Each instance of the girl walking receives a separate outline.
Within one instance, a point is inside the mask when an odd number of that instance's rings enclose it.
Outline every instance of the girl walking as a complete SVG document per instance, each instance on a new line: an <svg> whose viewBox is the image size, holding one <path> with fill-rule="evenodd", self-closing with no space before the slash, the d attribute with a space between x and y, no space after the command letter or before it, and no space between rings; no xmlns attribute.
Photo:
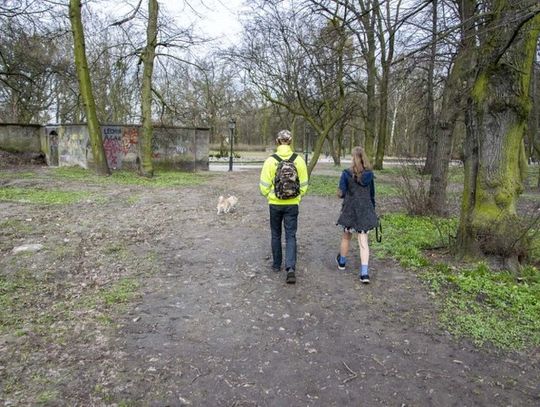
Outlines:
<svg viewBox="0 0 540 407"><path fill-rule="evenodd" d="M369 283L369 274L368 270L369 258L368 232L379 224L375 210L375 196L374 175L364 150L360 147L355 147L352 151L352 164L350 168L343 171L339 182L338 197L343 199L341 212L336 224L344 228L340 246L340 251L336 258L338 269L345 270L348 252L353 233L357 233L361 264L359 272L359 276L362 283Z"/></svg>

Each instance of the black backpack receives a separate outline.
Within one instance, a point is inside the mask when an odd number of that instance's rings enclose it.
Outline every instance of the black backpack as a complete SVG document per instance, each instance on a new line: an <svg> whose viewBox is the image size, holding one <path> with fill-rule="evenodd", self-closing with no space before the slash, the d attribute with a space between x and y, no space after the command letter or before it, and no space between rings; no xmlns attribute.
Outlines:
<svg viewBox="0 0 540 407"><path fill-rule="evenodd" d="M297 170L294 161L298 155L295 152L288 160L284 160L274 153L273 156L278 162L278 164L274 180L274 184L275 194L278 199L289 199L297 197L300 193L300 184Z"/></svg>

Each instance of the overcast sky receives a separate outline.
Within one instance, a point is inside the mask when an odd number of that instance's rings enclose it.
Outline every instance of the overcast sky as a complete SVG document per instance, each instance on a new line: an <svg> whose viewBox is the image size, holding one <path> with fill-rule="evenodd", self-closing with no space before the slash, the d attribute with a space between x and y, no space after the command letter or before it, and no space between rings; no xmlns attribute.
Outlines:
<svg viewBox="0 0 540 407"><path fill-rule="evenodd" d="M223 43L228 45L232 43L237 39L241 29L239 17L243 7L244 0L159 0L161 8L161 12L166 12L171 16L176 17L180 26L186 26L193 23L201 30L205 37L217 38ZM143 7L147 6L143 2Z"/></svg>
<svg viewBox="0 0 540 407"><path fill-rule="evenodd" d="M224 42L232 42L237 38L241 30L241 26L239 18L239 14L242 10L242 6L243 0L196 0L192 2L193 8L197 8L199 15L194 20L208 36L222 38ZM163 5L176 4L181 3L177 0L163 0ZM196 1L200 5L195 5Z"/></svg>

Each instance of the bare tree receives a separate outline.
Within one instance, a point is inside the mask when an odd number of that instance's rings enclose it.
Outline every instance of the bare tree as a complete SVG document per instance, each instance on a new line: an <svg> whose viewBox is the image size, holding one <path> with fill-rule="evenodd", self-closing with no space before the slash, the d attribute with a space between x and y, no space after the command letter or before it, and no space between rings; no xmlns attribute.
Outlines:
<svg viewBox="0 0 540 407"><path fill-rule="evenodd" d="M75 62L81 95L85 108L90 141L94 162L96 172L100 175L110 175L103 145L100 127L96 112L96 108L86 56L84 32L82 21L80 0L70 0L69 7L69 13L72 29L74 41L74 50Z"/></svg>
<svg viewBox="0 0 540 407"><path fill-rule="evenodd" d="M329 20L317 20L317 16L305 10L286 10L274 5L268 5L247 29L245 43L241 52L237 56L248 73L252 82L269 102L285 108L294 116L302 116L317 135L312 158L308 165L310 174L317 162L325 141L329 136L331 130L342 117L345 98L344 72L346 63L345 56L352 44L343 24L343 19L338 17L339 8L335 8L336 18Z"/></svg>
<svg viewBox="0 0 540 407"><path fill-rule="evenodd" d="M383 11L380 4L374 4L374 10L377 16L377 34L380 50L381 68L382 72L380 80L379 103L379 119L377 145L374 167L376 169L382 169L386 146L386 142L388 129L388 117L389 89L391 78L391 66L393 62L395 49L395 38L398 27L401 24L400 17L401 0L392 3L387 1Z"/></svg>
<svg viewBox="0 0 540 407"><path fill-rule="evenodd" d="M0 120L7 122L30 123L37 123L50 120L48 111L54 103L55 83L59 75L62 75L65 67L61 52L65 46L65 42L59 43L67 38L66 31L55 21L43 17L51 17L58 7L53 8L48 2L38 2L27 0L12 0L3 2L0 6Z"/></svg>

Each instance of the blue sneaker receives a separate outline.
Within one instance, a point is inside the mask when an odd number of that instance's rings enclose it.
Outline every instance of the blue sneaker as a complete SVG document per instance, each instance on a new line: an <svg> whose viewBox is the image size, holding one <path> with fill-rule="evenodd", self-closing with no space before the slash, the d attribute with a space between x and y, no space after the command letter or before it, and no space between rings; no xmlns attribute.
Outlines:
<svg viewBox="0 0 540 407"><path fill-rule="evenodd" d="M360 279L363 284L368 284L370 283L369 276L368 274L361 275L360 273Z"/></svg>
<svg viewBox="0 0 540 407"><path fill-rule="evenodd" d="M337 266L339 270L345 270L346 266L346 260L342 261L341 262L342 257L339 253L336 258L336 260Z"/></svg>

